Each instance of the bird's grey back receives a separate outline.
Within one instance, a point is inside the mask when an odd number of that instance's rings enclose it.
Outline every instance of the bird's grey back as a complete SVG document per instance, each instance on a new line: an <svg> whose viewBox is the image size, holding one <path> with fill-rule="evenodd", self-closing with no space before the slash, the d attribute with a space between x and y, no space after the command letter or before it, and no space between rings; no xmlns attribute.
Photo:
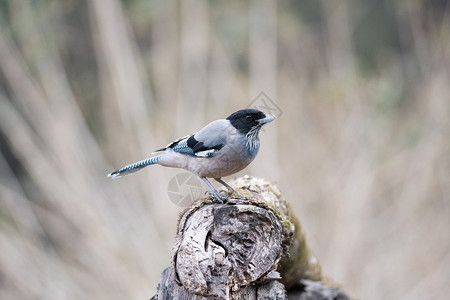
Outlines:
<svg viewBox="0 0 450 300"><path fill-rule="evenodd" d="M222 145L226 144L227 140L230 136L230 134L236 134L230 131L235 131L234 127L230 126L230 121L223 119L219 119L208 124L202 129L196 133L195 132L194 138L198 141L203 143L207 147L213 147L217 145Z"/></svg>

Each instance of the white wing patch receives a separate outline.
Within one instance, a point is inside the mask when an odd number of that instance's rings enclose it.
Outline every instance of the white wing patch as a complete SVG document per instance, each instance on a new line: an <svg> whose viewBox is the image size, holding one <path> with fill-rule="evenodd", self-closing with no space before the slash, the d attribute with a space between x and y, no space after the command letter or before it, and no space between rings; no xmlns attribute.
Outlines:
<svg viewBox="0 0 450 300"><path fill-rule="evenodd" d="M210 149L208 150L202 151L195 153L195 156L200 157L211 157L219 150L214 149Z"/></svg>

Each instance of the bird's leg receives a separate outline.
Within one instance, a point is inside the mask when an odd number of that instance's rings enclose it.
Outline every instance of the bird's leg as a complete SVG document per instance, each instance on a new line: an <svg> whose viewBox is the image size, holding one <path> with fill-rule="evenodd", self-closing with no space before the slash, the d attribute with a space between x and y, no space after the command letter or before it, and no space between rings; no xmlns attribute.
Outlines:
<svg viewBox="0 0 450 300"><path fill-rule="evenodd" d="M206 191L209 193L213 195L220 203L224 203L228 198L229 197L220 194L212 185L205 176L200 178L209 186L210 190L211 191Z"/></svg>
<svg viewBox="0 0 450 300"><path fill-rule="evenodd" d="M246 199L250 198L254 198L255 197L251 197L245 196L241 194L235 189L229 185L224 181L220 178L216 178L214 179L223 185L229 190L240 198Z"/></svg>

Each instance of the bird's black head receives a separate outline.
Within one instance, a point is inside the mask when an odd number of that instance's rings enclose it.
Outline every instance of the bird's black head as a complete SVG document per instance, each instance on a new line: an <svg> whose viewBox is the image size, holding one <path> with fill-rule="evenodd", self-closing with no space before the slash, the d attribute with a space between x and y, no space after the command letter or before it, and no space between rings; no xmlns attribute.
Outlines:
<svg viewBox="0 0 450 300"><path fill-rule="evenodd" d="M251 129L255 128L259 128L263 125L275 119L275 115L267 115L260 111L256 109L244 109L236 112L232 114L227 118L234 127L240 132L246 135Z"/></svg>

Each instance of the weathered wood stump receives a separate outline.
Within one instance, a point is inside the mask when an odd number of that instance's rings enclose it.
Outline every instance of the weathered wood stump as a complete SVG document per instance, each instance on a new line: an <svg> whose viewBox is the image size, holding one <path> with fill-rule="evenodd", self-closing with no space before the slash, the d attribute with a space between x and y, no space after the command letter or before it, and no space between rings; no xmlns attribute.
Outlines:
<svg viewBox="0 0 450 300"><path fill-rule="evenodd" d="M244 199L231 198L224 204L217 203L210 195L200 199L183 213L179 221L176 242L173 255L172 266L163 271L157 294L153 299L273 299L288 299L286 289L295 289L296 293L306 286L303 279L317 281L321 279L320 265L307 248L305 237L299 223L282 197L277 187L266 180L245 176L235 180L233 185L241 194L253 197ZM316 298L320 299L335 299L333 298Z"/></svg>
<svg viewBox="0 0 450 300"><path fill-rule="evenodd" d="M207 297L191 293L185 288L174 280L174 275L172 267L170 267L165 269L161 275L161 281L158 287L158 294L154 296L151 300L173 299L182 300L198 300L219 299L223 299L225 298L211 296ZM259 284L246 287L240 294L239 299L252 300L259 300L263 299L272 300L283 300L287 299L286 290L281 282L274 280L269 280Z"/></svg>

